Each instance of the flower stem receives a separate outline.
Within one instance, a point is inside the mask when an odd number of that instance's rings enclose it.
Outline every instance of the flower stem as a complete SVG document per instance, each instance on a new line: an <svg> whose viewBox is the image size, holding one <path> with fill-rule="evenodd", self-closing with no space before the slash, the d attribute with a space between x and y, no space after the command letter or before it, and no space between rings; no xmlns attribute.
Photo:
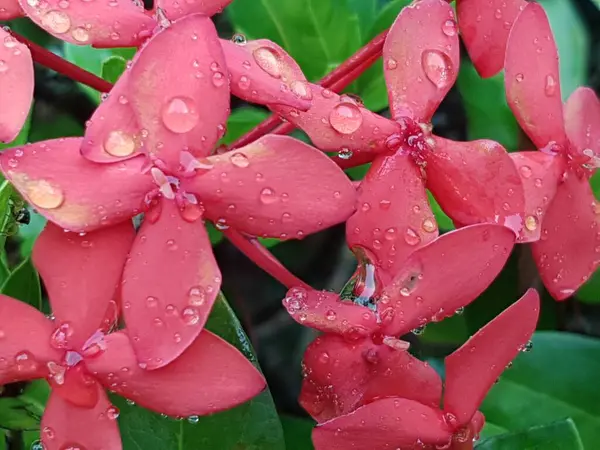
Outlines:
<svg viewBox="0 0 600 450"><path fill-rule="evenodd" d="M69 62L63 58L57 55L27 39L11 31L13 36L28 47L34 61L44 66L68 77L76 81L101 92L108 92L112 89L112 84L101 78Z"/></svg>
<svg viewBox="0 0 600 450"><path fill-rule="evenodd" d="M302 287L306 289L312 289L311 287L299 279L290 272L255 238L246 237L236 230L229 229L222 232L235 246L258 266L288 288L297 287Z"/></svg>
<svg viewBox="0 0 600 450"><path fill-rule="evenodd" d="M380 34L360 49L343 63L318 82L318 84L335 92L340 92L355 80L377 60L381 55L383 47L388 31L386 30ZM283 121L276 115L272 115L229 146L230 150L242 147L273 131ZM286 134L292 131L295 127L288 123L277 129L276 134Z"/></svg>

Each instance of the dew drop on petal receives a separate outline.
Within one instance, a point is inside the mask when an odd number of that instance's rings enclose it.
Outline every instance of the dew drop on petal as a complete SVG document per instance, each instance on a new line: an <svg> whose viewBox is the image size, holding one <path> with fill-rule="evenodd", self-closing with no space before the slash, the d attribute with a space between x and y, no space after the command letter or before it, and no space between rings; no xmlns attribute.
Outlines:
<svg viewBox="0 0 600 450"><path fill-rule="evenodd" d="M534 231L537 229L538 225L538 219L534 216L530 215L525 218L525 227L530 231Z"/></svg>
<svg viewBox="0 0 600 450"><path fill-rule="evenodd" d="M452 63L449 56L446 54L437 50L425 50L422 55L422 66L426 76L436 87L440 89L448 87L452 81L452 74L453 70Z"/></svg>
<svg viewBox="0 0 600 450"><path fill-rule="evenodd" d="M422 229L427 232L430 233L435 232L437 229L437 225L435 220L431 218L427 218L423 220L422 225Z"/></svg>
<svg viewBox="0 0 600 450"><path fill-rule="evenodd" d="M135 151L136 145L133 136L123 131L118 130L114 130L107 135L103 144L104 150L110 155L118 157L123 157L131 155Z"/></svg>
<svg viewBox="0 0 600 450"><path fill-rule="evenodd" d="M118 408L114 406L110 406L106 411L106 417L110 420L116 420L119 416L120 412Z"/></svg>
<svg viewBox="0 0 600 450"><path fill-rule="evenodd" d="M166 103L162 109L161 115L163 123L167 129L178 134L190 132L199 122L199 113L194 100L188 97L174 97Z"/></svg>
<svg viewBox="0 0 600 450"><path fill-rule="evenodd" d="M386 65L387 69L392 70L396 69L398 65L397 61L396 60L392 58L388 58L386 62Z"/></svg>
<svg viewBox="0 0 600 450"><path fill-rule="evenodd" d="M411 228L407 228L404 235L405 242L409 245L413 246L416 245L421 242L421 239L419 235L415 230Z"/></svg>
<svg viewBox="0 0 600 450"><path fill-rule="evenodd" d="M194 286L189 289L188 294L188 301L190 305L197 306L202 306L206 300L205 291L202 286Z"/></svg>
<svg viewBox="0 0 600 450"><path fill-rule="evenodd" d="M26 194L29 199L34 206L45 209L55 209L61 206L64 201L64 195L61 189L51 185L47 180L32 180L27 183L25 188Z"/></svg>
<svg viewBox="0 0 600 450"><path fill-rule="evenodd" d="M49 440L53 440L54 439L56 435L54 429L50 427L47 426L43 428L42 433L44 438Z"/></svg>
<svg viewBox="0 0 600 450"><path fill-rule="evenodd" d="M530 178L532 174L532 171L530 167L525 165L523 166L521 166L519 170L521 174L522 177L526 179Z"/></svg>
<svg viewBox="0 0 600 450"><path fill-rule="evenodd" d="M443 23L442 28L443 33L447 36L452 37L456 35L457 31L456 23L453 19L448 19Z"/></svg>
<svg viewBox="0 0 600 450"><path fill-rule="evenodd" d="M363 120L362 114L358 106L349 102L344 102L335 106L330 113L329 120L330 125L338 132L342 134L351 134L357 131L362 124Z"/></svg>
<svg viewBox="0 0 600 450"><path fill-rule="evenodd" d="M55 33L60 34L66 33L71 27L71 21L69 16L64 12L59 11L55 10L51 10L46 13L42 18L42 23L44 27L48 28L51 32Z"/></svg>
<svg viewBox="0 0 600 450"><path fill-rule="evenodd" d="M73 29L71 33L72 36L75 41L82 43L87 43L90 38L90 36L87 30L83 27L78 27L74 29Z"/></svg>
<svg viewBox="0 0 600 450"><path fill-rule="evenodd" d="M516 81L520 83L521 82L524 80L524 75L521 73L517 73L515 77Z"/></svg>
<svg viewBox="0 0 600 450"><path fill-rule="evenodd" d="M249 160L245 154L240 152L235 152L230 156L230 160L233 165L240 168L245 168L249 166L250 165L250 161Z"/></svg>
<svg viewBox="0 0 600 450"><path fill-rule="evenodd" d="M550 74L546 76L545 83L544 91L546 95L546 96L551 97L555 95L557 90L557 81L553 75Z"/></svg>
<svg viewBox="0 0 600 450"><path fill-rule="evenodd" d="M277 201L277 197L275 191L270 188L266 187L261 190L260 195L260 201L264 204L271 204Z"/></svg>
<svg viewBox="0 0 600 450"><path fill-rule="evenodd" d="M302 99L306 99L310 100L312 97L312 93L307 83L301 80L296 80L291 83L291 88L292 92Z"/></svg>
<svg viewBox="0 0 600 450"><path fill-rule="evenodd" d="M353 155L353 151L346 147L344 147L338 152L337 156L341 159L346 160L350 159Z"/></svg>
<svg viewBox="0 0 600 450"><path fill-rule="evenodd" d="M200 316L198 310L195 308L191 307L187 307L182 311L181 315L183 320L186 325L190 325L190 326L198 324L200 320Z"/></svg>
<svg viewBox="0 0 600 450"><path fill-rule="evenodd" d="M256 62L264 71L270 75L275 78L281 78L281 69L278 57L276 55L271 49L265 47L261 47L253 51L253 55Z"/></svg>
<svg viewBox="0 0 600 450"><path fill-rule="evenodd" d="M235 44L242 46L246 44L247 42L245 35L238 33L237 33L232 36L231 41Z"/></svg>

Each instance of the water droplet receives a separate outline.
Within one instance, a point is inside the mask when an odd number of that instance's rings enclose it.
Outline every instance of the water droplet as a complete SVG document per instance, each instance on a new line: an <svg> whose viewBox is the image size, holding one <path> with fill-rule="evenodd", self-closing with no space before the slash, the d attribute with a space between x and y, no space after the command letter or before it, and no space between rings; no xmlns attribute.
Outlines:
<svg viewBox="0 0 600 450"><path fill-rule="evenodd" d="M550 97L554 96L557 90L558 84L556 80L553 75L550 74L546 76L544 92L545 92L546 96Z"/></svg>
<svg viewBox="0 0 600 450"><path fill-rule="evenodd" d="M301 80L296 80L291 83L290 87L293 93L299 97L303 99L312 99L312 93L307 83Z"/></svg>
<svg viewBox="0 0 600 450"><path fill-rule="evenodd" d="M186 307L182 312L182 318L185 324L190 326L198 324L200 320L200 316L198 311L196 308L190 307Z"/></svg>
<svg viewBox="0 0 600 450"><path fill-rule="evenodd" d="M416 335L421 335L425 332L426 326L424 325L419 327L418 327L412 330L412 333Z"/></svg>
<svg viewBox="0 0 600 450"><path fill-rule="evenodd" d="M136 145L133 136L123 131L117 130L109 132L103 144L104 150L110 155L118 157L123 157L131 155L135 151Z"/></svg>
<svg viewBox="0 0 600 450"><path fill-rule="evenodd" d="M106 411L106 417L110 420L115 420L119 417L120 413L119 409L118 408L114 406L110 406Z"/></svg>
<svg viewBox="0 0 600 450"><path fill-rule="evenodd" d="M190 305L197 306L202 306L206 299L204 288L201 286L194 286L189 289L188 294L188 301Z"/></svg>
<svg viewBox="0 0 600 450"><path fill-rule="evenodd" d="M46 449L42 442L38 440L38 441L33 442L31 445L30 450L46 450Z"/></svg>
<svg viewBox="0 0 600 450"><path fill-rule="evenodd" d="M328 310L326 313L326 319L330 321L335 321L337 317L337 316L336 312L332 310Z"/></svg>
<svg viewBox="0 0 600 450"><path fill-rule="evenodd" d="M250 162L246 155L240 152L235 152L230 156L230 160L233 165L240 168L245 168L249 166Z"/></svg>
<svg viewBox="0 0 600 450"><path fill-rule="evenodd" d="M260 201L264 204L271 204L277 201L277 197L274 190L270 188L266 187L261 190L260 197Z"/></svg>
<svg viewBox="0 0 600 450"><path fill-rule="evenodd" d="M9 69L9 67L5 60L0 60L0 73L4 73L8 71Z"/></svg>
<svg viewBox="0 0 600 450"><path fill-rule="evenodd" d="M33 180L32 181L28 181L25 187L26 194L31 203L40 208L47 209L55 209L61 206L64 201L64 195L60 188L52 186L47 180Z"/></svg>
<svg viewBox="0 0 600 450"><path fill-rule="evenodd" d="M524 352L529 352L533 349L533 345L532 341L528 341L528 342L519 348L519 351Z"/></svg>
<svg viewBox="0 0 600 450"><path fill-rule="evenodd" d="M348 148L344 147L338 152L337 156L341 159L346 160L350 159L353 155L353 151Z"/></svg>
<svg viewBox="0 0 600 450"><path fill-rule="evenodd" d="M532 171L530 167L525 165L523 166L521 166L519 170L520 170L521 176L526 179L530 178L532 174Z"/></svg>
<svg viewBox="0 0 600 450"><path fill-rule="evenodd" d="M450 19L444 22L442 26L442 30L445 35L451 37L455 36L457 32L456 23L454 20Z"/></svg>
<svg viewBox="0 0 600 450"><path fill-rule="evenodd" d="M147 307L153 308L158 306L158 300L157 298L152 296L148 296L146 299L146 303Z"/></svg>
<svg viewBox="0 0 600 450"><path fill-rule="evenodd" d="M213 74L212 78L212 82L215 87L220 87L224 85L226 80L225 76L221 72L217 72Z"/></svg>
<svg viewBox="0 0 600 450"><path fill-rule="evenodd" d="M423 220L422 225L422 229L427 232L430 233L435 232L437 229L437 224L434 218L427 218Z"/></svg>
<svg viewBox="0 0 600 450"><path fill-rule="evenodd" d="M54 429L50 427L47 426L43 428L42 433L44 438L49 440L53 440L54 439L56 435Z"/></svg>
<svg viewBox="0 0 600 450"><path fill-rule="evenodd" d="M358 106L349 102L344 102L335 106L330 113L329 120L330 125L338 132L342 134L351 134L357 131L362 124L363 120L362 114Z"/></svg>
<svg viewBox="0 0 600 450"><path fill-rule="evenodd" d="M319 362L323 364L327 364L328 363L330 359L330 355L326 352L322 352L319 356L318 358Z"/></svg>
<svg viewBox="0 0 600 450"><path fill-rule="evenodd" d="M195 415L194 415L187 417L187 421L192 424L197 424L199 421L199 417Z"/></svg>
<svg viewBox="0 0 600 450"><path fill-rule="evenodd" d="M72 325L68 322L64 322L56 328L50 337L50 344L53 348L58 349L66 349L69 345L69 338L73 337L74 331Z"/></svg>
<svg viewBox="0 0 600 450"><path fill-rule="evenodd" d="M71 26L71 22L70 18L66 13L59 11L55 10L51 10L45 14L42 18L42 23L44 27L48 28L51 32L59 34L65 33L69 30Z"/></svg>
<svg viewBox="0 0 600 450"><path fill-rule="evenodd" d="M199 118L199 114L194 100L188 97L175 97L166 103L161 112L162 121L166 128L175 133L181 134L189 132L198 124Z"/></svg>
<svg viewBox="0 0 600 450"><path fill-rule="evenodd" d="M517 73L515 77L516 81L520 83L521 82L524 80L524 75L521 73Z"/></svg>
<svg viewBox="0 0 600 450"><path fill-rule="evenodd" d="M396 60L392 58L388 58L386 62L386 65L387 69L392 70L396 69L398 65L397 61Z"/></svg>
<svg viewBox="0 0 600 450"><path fill-rule="evenodd" d="M38 364L34 357L30 352L26 351L22 351L15 355L15 361L16 367L18 372L26 373L30 373L35 372L38 368Z"/></svg>
<svg viewBox="0 0 600 450"><path fill-rule="evenodd" d="M452 81L452 74L453 70L452 63L448 55L437 50L425 50L422 55L422 66L426 76L434 85L441 89L449 86Z"/></svg>
<svg viewBox="0 0 600 450"><path fill-rule="evenodd" d="M265 47L261 47L253 51L253 55L255 60L259 66L267 73L273 77L277 78L281 78L281 70L279 60L277 56L274 51L270 49Z"/></svg>
<svg viewBox="0 0 600 450"><path fill-rule="evenodd" d="M73 29L71 33L72 36L74 40L81 43L85 43L89 40L90 36L87 30L83 27L76 27L78 28Z"/></svg>
<svg viewBox="0 0 600 450"><path fill-rule="evenodd" d="M391 227L385 231L384 236L386 240L391 241L395 240L397 236L397 232L396 228Z"/></svg>
<svg viewBox="0 0 600 450"><path fill-rule="evenodd" d="M231 41L235 44L243 46L244 45L247 43L247 40L244 34L237 33L232 36Z"/></svg>
<svg viewBox="0 0 600 450"><path fill-rule="evenodd" d="M413 246L418 244L422 241L419 235L415 230L411 228L407 228L405 232L405 233L404 237L407 244Z"/></svg>
<svg viewBox="0 0 600 450"><path fill-rule="evenodd" d="M538 225L538 219L534 216L528 215L525 220L525 224L526 228L530 231L534 231L537 229Z"/></svg>

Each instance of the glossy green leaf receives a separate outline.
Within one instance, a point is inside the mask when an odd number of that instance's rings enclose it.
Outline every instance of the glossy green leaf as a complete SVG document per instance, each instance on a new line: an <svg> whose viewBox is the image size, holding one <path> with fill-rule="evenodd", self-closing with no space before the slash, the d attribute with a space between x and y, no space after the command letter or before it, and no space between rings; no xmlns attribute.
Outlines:
<svg viewBox="0 0 600 450"><path fill-rule="evenodd" d="M280 417L285 437L286 446L286 450L312 450L314 449L311 436L312 430L316 424L313 420L306 418L301 418L289 416L282 416Z"/></svg>
<svg viewBox="0 0 600 450"><path fill-rule="evenodd" d="M533 349L516 360L513 367L505 371L498 382L489 393L481 408L487 420L510 431L516 431L570 417L576 425L585 448L595 449L600 439L600 390L596 387L600 376L600 339L559 332L536 332L533 341Z"/></svg>
<svg viewBox="0 0 600 450"><path fill-rule="evenodd" d="M13 431L34 430L39 428L39 417L32 415L26 408L24 403L18 397L5 397L0 399L0 428L8 429Z"/></svg>
<svg viewBox="0 0 600 450"><path fill-rule="evenodd" d="M476 445L476 450L512 450L516 449L523 450L583 450L584 448L575 423L570 418L545 425L537 426L518 432L505 434L496 436L483 440Z"/></svg>
<svg viewBox="0 0 600 450"><path fill-rule="evenodd" d="M196 424L186 420L175 420L163 417L142 408L128 405L122 399L114 397L114 401L121 410L119 422L125 450L136 450L142 448L153 448L187 450L208 449L285 450L283 432L270 393L267 390L252 400L231 410L200 418ZM216 302L206 327L234 345L256 365L256 357L249 341L235 315L221 294Z"/></svg>
<svg viewBox="0 0 600 450"><path fill-rule="evenodd" d="M467 121L467 132L469 140L482 139L491 139L497 141L510 151L518 150L520 129L506 101L503 73L487 79L480 78L470 61L464 60L461 66L458 79L458 88L463 100Z"/></svg>
<svg viewBox="0 0 600 450"><path fill-rule="evenodd" d="M35 307L41 310L42 302L41 288L39 276L32 263L30 258L27 258L14 269L2 286L1 290L2 294L18 299Z"/></svg>
<svg viewBox="0 0 600 450"><path fill-rule="evenodd" d="M367 38L366 34L370 29L376 17L378 8L377 6L378 0L348 0L348 4L352 11L357 15L364 38ZM366 41L363 38L362 41Z"/></svg>
<svg viewBox="0 0 600 450"><path fill-rule="evenodd" d="M315 80L326 74L328 66L339 64L361 46L358 19L355 12L350 8L347 0L326 1L318 0L236 0L227 9L235 30L246 35L248 39L266 38L278 43L299 63L308 79Z"/></svg>
<svg viewBox="0 0 600 450"><path fill-rule="evenodd" d="M104 79L114 84L126 69L127 65L127 60L120 56L112 56L102 62L102 67L101 72Z"/></svg>

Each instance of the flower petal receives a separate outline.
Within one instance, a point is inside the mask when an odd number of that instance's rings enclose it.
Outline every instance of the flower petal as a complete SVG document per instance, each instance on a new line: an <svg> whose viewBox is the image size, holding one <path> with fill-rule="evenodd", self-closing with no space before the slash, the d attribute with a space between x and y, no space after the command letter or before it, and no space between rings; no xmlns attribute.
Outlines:
<svg viewBox="0 0 600 450"><path fill-rule="evenodd" d="M428 203L424 183L419 169L414 163L410 156L397 153L392 156L379 156L373 163L359 187L357 209L347 222L346 230L348 246L353 250L368 249L368 254L376 257L375 265L393 275L395 270L401 265L412 252L438 237L438 228L433 214Z"/></svg>
<svg viewBox="0 0 600 450"><path fill-rule="evenodd" d="M573 92L567 101L564 106L565 124L567 135L574 146L569 148L573 156L580 155L587 149L590 149L595 156L600 160L600 101L592 89L585 87L580 87ZM596 161L596 166L600 165Z"/></svg>
<svg viewBox="0 0 600 450"><path fill-rule="evenodd" d="M538 148L542 148L552 142L561 145L567 143L564 129L561 93L560 88L558 52L546 14L542 6L536 3L528 3L516 20L510 33L507 46L505 68L505 86L508 103L521 126Z"/></svg>
<svg viewBox="0 0 600 450"><path fill-rule="evenodd" d="M303 366L305 375L300 396L300 404L317 422L323 422L352 412L357 408L380 398L391 397L407 398L432 407L438 407L441 398L442 388L441 379L429 364L419 361L406 351L394 350L386 345L375 345L370 339L350 341L332 334L326 334L319 337L309 346L304 355Z"/></svg>
<svg viewBox="0 0 600 450"><path fill-rule="evenodd" d="M174 416L205 415L234 407L251 399L263 390L266 384L262 375L238 350L217 336L203 329L198 337L182 355L170 364L158 370L148 371L139 368L128 335L121 331L107 336L107 349L103 354L87 363L90 370L110 389L134 401L141 406L162 413Z"/></svg>
<svg viewBox="0 0 600 450"><path fill-rule="evenodd" d="M137 235L124 271L122 292L123 312L138 360L149 369L156 369L168 364L182 353L196 338L203 328L220 288L221 278L206 231L201 221L191 223L183 220L174 201L162 200L162 214L154 222L147 216Z"/></svg>
<svg viewBox="0 0 600 450"><path fill-rule="evenodd" d="M46 363L53 360L60 361L61 354L50 347L50 336L53 330L53 325L42 313L29 305L9 297L0 294L0 336L2 344L0 348L0 385L18 381L42 378L48 374Z"/></svg>
<svg viewBox="0 0 600 450"><path fill-rule="evenodd" d="M0 104L4 106L0 110L0 142L10 142L15 139L26 120L32 103L34 83L34 75L32 57L27 46L19 42L7 32L0 27L0 40L2 44L0 48Z"/></svg>
<svg viewBox="0 0 600 450"><path fill-rule="evenodd" d="M42 442L46 450L59 450L75 448L90 450L100 450L104 449L117 450L122 449L121 438L117 421L118 411L110 402L100 385L97 386L99 399L95 407L90 409L76 406L65 400L58 394L52 393L46 407L41 423L41 431Z"/></svg>
<svg viewBox="0 0 600 450"><path fill-rule="evenodd" d="M308 145L291 137L268 135L243 148L208 158L214 166L207 174L182 181L183 188L197 194L206 210L206 217L223 226L230 226L242 232L252 235L285 239L300 238L344 221L353 213L357 193L347 176L325 155Z"/></svg>
<svg viewBox="0 0 600 450"><path fill-rule="evenodd" d="M446 375L444 395L444 410L454 416L459 427L469 423L489 390L507 366L526 345L535 330L538 319L540 303L538 292L534 289L529 289L522 298L504 311L476 333L462 346L445 359Z"/></svg>
<svg viewBox="0 0 600 450"><path fill-rule="evenodd" d="M0 20L5 21L14 19L20 17L24 15L23 11L20 6L18 0L3 0L0 9Z"/></svg>
<svg viewBox="0 0 600 450"><path fill-rule="evenodd" d="M341 301L339 295L332 292L312 290L308 291L303 288L297 287L289 290L282 303L292 318L302 325L316 329L323 332L345 335L350 339L354 339L367 336L379 328L375 314L367 308L347 301Z"/></svg>
<svg viewBox="0 0 600 450"><path fill-rule="evenodd" d="M555 194L558 182L564 170L563 159L543 152L530 151L526 152L514 152L509 154L519 173L523 187L525 202L525 209L524 226L518 239L518 243L534 242L540 239L541 231L541 224L547 208Z"/></svg>
<svg viewBox="0 0 600 450"><path fill-rule="evenodd" d="M71 1L66 5L60 0L49 0L41 1L19 0L21 6L28 17L47 32L64 41L79 45L90 45L105 48L136 46L150 35L155 26L154 20L145 13L142 5L135 2L122 0L117 2L87 2Z"/></svg>
<svg viewBox="0 0 600 450"><path fill-rule="evenodd" d="M459 41L453 9L445 0L418 0L403 9L391 28L384 44L383 52L384 70L392 114L395 119L407 116L419 122L429 122L433 114L456 80L459 68Z"/></svg>
<svg viewBox="0 0 600 450"><path fill-rule="evenodd" d="M125 221L139 213L145 194L155 187L151 177L142 173L144 161L141 157L115 164L95 164L82 157L79 150L83 138L65 138L41 142L3 151L0 155L0 168L4 174L27 201L40 213L56 224L71 231L85 232L115 224Z"/></svg>
<svg viewBox="0 0 600 450"><path fill-rule="evenodd" d="M224 125L228 117L230 93L226 63L214 25L207 16L197 14L187 16L175 22L155 35L138 53L129 73L129 100L143 132L142 136L146 152L158 156L178 168L180 152L183 148L194 154L204 156L210 153L218 139L225 133ZM165 70L167 66L177 70Z"/></svg>
<svg viewBox="0 0 600 450"><path fill-rule="evenodd" d="M446 214L455 221L465 225L486 222L511 226L514 218L518 218L515 231L518 233L523 226L521 217L524 210L524 201L523 187L516 168L505 149L499 144L490 140L479 140L471 142L458 142L435 137L435 146L431 151L426 153L427 169L427 185Z"/></svg>
<svg viewBox="0 0 600 450"><path fill-rule="evenodd" d="M270 105L270 109L283 117L290 123L306 132L315 146L324 151L340 151L345 159L352 154L358 155L366 153L372 155L371 159L379 152L387 151L386 141L389 136L401 134L401 129L399 124L369 111L351 97L337 94L318 85L309 84L312 94L312 107L305 112L292 108L282 106Z"/></svg>
<svg viewBox="0 0 600 450"><path fill-rule="evenodd" d="M532 251L544 284L552 296L557 300L563 300L569 297L584 283L600 264L600 207L595 198L587 178L580 179L573 173L567 172L567 177L557 188L555 196L548 208L542 226L542 235L540 241L532 244Z"/></svg>
<svg viewBox="0 0 600 450"><path fill-rule="evenodd" d="M211 16L218 13L221 13L224 9L232 0L204 0L194 1L168 0L156 0L155 5L163 10L168 19L173 20L195 13L200 13L207 16Z"/></svg>
<svg viewBox="0 0 600 450"><path fill-rule="evenodd" d="M220 40L225 55L227 67L230 73L232 94L246 101L265 105L274 104L279 104L305 111L309 109L311 105L312 93L304 75L297 77L297 70L287 70L289 66L288 60L292 58L283 49L276 44L268 40L249 41L242 45L226 40Z"/></svg>
<svg viewBox="0 0 600 450"><path fill-rule="evenodd" d="M479 224L465 227L445 234L412 254L396 273L393 283L385 287L377 308L394 308L395 315L383 332L390 335L401 335L432 320L437 321L454 314L456 310L470 303L488 287L502 269L508 258L516 240L516 236L508 227L492 224Z"/></svg>
<svg viewBox="0 0 600 450"><path fill-rule="evenodd" d="M49 222L36 241L33 250L33 261L44 282L57 324L68 324L68 340L64 346L78 349L100 327L105 314L120 282L123 268L135 235L132 223L128 221L121 224L95 231L82 236L74 233L66 233L59 227Z"/></svg>
<svg viewBox="0 0 600 450"><path fill-rule="evenodd" d="M349 414L335 419L316 427L312 434L315 450L346 450L351 449L388 450L394 448L417 448L418 444L443 445L448 444L453 434L447 427L440 411L412 400L397 398L386 398L374 402L360 408Z"/></svg>
<svg viewBox="0 0 600 450"><path fill-rule="evenodd" d="M500 0L459 0L457 4L457 12L460 31L470 57L479 74L484 78L491 77L503 69L505 58L506 46L509 34L515 20L527 4L526 0L514 0L510 1Z"/></svg>

